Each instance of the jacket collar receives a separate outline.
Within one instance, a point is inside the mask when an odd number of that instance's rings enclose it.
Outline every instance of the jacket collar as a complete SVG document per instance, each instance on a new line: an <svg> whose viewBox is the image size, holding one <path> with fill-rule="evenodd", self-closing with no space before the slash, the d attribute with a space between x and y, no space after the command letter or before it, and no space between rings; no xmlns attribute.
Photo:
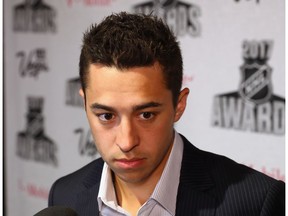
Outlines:
<svg viewBox="0 0 288 216"><path fill-rule="evenodd" d="M182 163L180 175L180 184L191 187L193 189L201 191L204 191L213 187L214 183L208 171L209 169L208 164L206 159L205 161L205 156L203 155L203 151L200 150L191 144L185 137L181 135L182 139L183 139L184 147Z"/></svg>
<svg viewBox="0 0 288 216"><path fill-rule="evenodd" d="M180 177L180 183L178 189L177 201L176 208L176 215L199 215L211 216L215 214L216 201L213 195L214 191L214 182L209 172L209 166L207 162L206 158L203 154L204 152L198 149L189 142L185 137L181 135L183 140L184 146L183 156Z"/></svg>
<svg viewBox="0 0 288 216"><path fill-rule="evenodd" d="M99 210L98 206L97 197L99 189L101 177L104 161L100 158L93 162L92 161L92 166L90 170L87 174L83 181L83 185L86 189L82 191L78 194L76 206L78 214L81 215L89 215L98 216L99 214Z"/></svg>

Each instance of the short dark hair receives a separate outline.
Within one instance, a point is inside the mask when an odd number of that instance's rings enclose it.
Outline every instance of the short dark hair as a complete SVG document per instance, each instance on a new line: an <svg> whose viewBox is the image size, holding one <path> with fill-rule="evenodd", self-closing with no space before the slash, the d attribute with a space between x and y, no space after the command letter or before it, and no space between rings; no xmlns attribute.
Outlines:
<svg viewBox="0 0 288 216"><path fill-rule="evenodd" d="M166 86L172 93L174 106L176 106L178 100L178 96L182 86L183 66L181 51L178 43L173 33L165 23L159 18L152 15L136 14L131 14L124 12L111 15L107 17L99 24L92 24L90 28L84 33L83 42L80 58L79 66L81 85L84 92L87 85L87 75L90 64L99 63L111 67L113 66L119 69L127 69L139 66L152 66L155 62L159 62L163 71Z"/></svg>

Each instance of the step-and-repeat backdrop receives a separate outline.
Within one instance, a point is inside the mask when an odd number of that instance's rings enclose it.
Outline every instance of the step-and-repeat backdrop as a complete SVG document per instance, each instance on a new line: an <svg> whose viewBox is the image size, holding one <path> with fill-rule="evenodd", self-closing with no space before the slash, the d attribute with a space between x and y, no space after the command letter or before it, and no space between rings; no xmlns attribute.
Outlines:
<svg viewBox="0 0 288 216"><path fill-rule="evenodd" d="M178 36L183 53L184 63L184 76L183 85L191 89L187 110L181 121L174 127L199 148L227 156L277 179L285 180L284 165L285 110L284 51L285 46L284 29L284 0L153 0L4 0L4 38L5 148L5 179L6 211L8 216L30 216L47 206L47 198L51 185L56 179L81 167L99 156L94 145L78 91L80 87L78 76L78 62L83 32L93 23L98 22L112 12L124 11L142 13L148 13L152 11L163 18Z"/></svg>

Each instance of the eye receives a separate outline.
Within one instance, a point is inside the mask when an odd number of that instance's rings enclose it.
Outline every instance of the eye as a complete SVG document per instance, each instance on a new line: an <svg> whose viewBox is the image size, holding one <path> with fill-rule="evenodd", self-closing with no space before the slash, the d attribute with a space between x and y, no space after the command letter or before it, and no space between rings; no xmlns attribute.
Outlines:
<svg viewBox="0 0 288 216"><path fill-rule="evenodd" d="M106 122L113 120L114 116L114 114L110 113L104 113L102 114L97 114L97 116L101 121Z"/></svg>
<svg viewBox="0 0 288 216"><path fill-rule="evenodd" d="M148 120L154 117L154 113L148 112L144 112L140 114L140 118L144 120Z"/></svg>

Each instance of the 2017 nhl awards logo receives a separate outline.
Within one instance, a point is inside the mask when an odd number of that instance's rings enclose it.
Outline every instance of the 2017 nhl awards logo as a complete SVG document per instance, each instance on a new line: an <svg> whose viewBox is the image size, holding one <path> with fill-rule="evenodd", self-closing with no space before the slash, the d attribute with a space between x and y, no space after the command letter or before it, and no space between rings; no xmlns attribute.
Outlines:
<svg viewBox="0 0 288 216"><path fill-rule="evenodd" d="M57 148L55 142L45 135L44 126L44 118L42 114L42 111L44 100L42 97L28 97L28 112L26 118L26 130L18 133L17 146L16 145L17 155L21 158L26 160L30 160L47 164L50 164L56 167L58 163L57 161L56 154Z"/></svg>
<svg viewBox="0 0 288 216"><path fill-rule="evenodd" d="M283 135L285 134L285 100L283 97L273 94L272 82L271 80L272 68L269 66L268 61L272 55L273 42L268 40L263 41L243 41L243 54L244 64L240 67L241 77L239 91L225 94L221 94L214 97L213 106L212 125L216 127L231 128L238 130L247 130L255 132Z"/></svg>
<svg viewBox="0 0 288 216"><path fill-rule="evenodd" d="M181 36L188 35L194 37L198 37L201 32L201 26L199 20L201 14L200 7L194 4L189 4L181 1L175 0L155 0L144 3L136 5L133 8L135 13L150 14L152 13L157 16L163 19L172 30L177 36Z"/></svg>
<svg viewBox="0 0 288 216"><path fill-rule="evenodd" d="M250 63L252 64L244 63L244 64L241 68L241 72L242 78L239 91L240 94L243 99L257 104L261 104L265 102L271 98L272 93L271 76L271 72L272 70L270 66L266 64L265 63L261 64L255 61L256 62Z"/></svg>
<svg viewBox="0 0 288 216"><path fill-rule="evenodd" d="M24 0L26 1L15 6L13 11L14 23L14 31L17 32L32 32L43 33L50 32L55 33L56 31L56 22L55 24L56 11L42 0Z"/></svg>

